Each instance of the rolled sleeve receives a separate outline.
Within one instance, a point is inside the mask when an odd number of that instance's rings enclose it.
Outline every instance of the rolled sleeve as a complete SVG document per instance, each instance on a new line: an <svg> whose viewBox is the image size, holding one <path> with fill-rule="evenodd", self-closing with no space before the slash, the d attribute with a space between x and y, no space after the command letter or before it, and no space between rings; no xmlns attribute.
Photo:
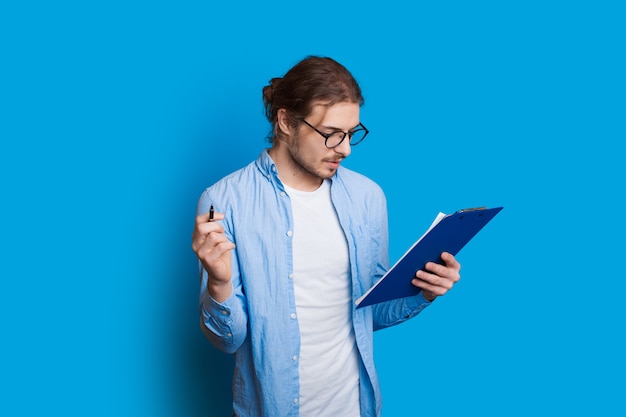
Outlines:
<svg viewBox="0 0 626 417"><path fill-rule="evenodd" d="M378 330L399 324L418 315L422 311L431 304L421 293L414 296L382 303L372 306L374 311L374 330Z"/></svg>
<svg viewBox="0 0 626 417"><path fill-rule="evenodd" d="M421 292L415 296L406 298L404 301L404 304L402 314L404 318L409 319L417 316L420 312L431 304L431 302L425 299L422 292Z"/></svg>
<svg viewBox="0 0 626 417"><path fill-rule="evenodd" d="M202 324L206 329L205 333L211 342L219 349L227 353L234 353L241 345L245 339L247 332L247 316L241 299L235 290L228 299L223 302L219 302L212 298L207 290L202 293L202 297L200 309Z"/></svg>

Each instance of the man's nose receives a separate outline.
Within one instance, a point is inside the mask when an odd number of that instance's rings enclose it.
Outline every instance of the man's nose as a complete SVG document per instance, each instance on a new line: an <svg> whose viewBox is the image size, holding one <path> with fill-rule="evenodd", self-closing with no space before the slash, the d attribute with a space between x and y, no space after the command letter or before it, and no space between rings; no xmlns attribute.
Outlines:
<svg viewBox="0 0 626 417"><path fill-rule="evenodd" d="M347 157L351 152L350 138L347 134L346 136L342 142L336 147L333 149L338 153L339 153L345 156L343 157Z"/></svg>

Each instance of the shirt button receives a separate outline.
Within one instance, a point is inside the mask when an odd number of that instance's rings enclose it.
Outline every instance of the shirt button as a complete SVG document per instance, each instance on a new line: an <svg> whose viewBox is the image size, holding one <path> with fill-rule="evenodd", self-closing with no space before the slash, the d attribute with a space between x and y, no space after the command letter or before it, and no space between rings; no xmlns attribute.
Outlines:
<svg viewBox="0 0 626 417"><path fill-rule="evenodd" d="M293 361L297 361L298 358L295 354L292 358Z"/></svg>
<svg viewBox="0 0 626 417"><path fill-rule="evenodd" d="M273 172L276 172L276 167L275 166L271 166L273 167L271 168Z"/></svg>
<svg viewBox="0 0 626 417"><path fill-rule="evenodd" d="M287 234L287 236L291 237L293 233L292 231L288 231Z"/></svg>
<svg viewBox="0 0 626 417"><path fill-rule="evenodd" d="M299 400L297 399L299 398L294 398L293 401L294 404L297 404Z"/></svg>
<svg viewBox="0 0 626 417"><path fill-rule="evenodd" d="M221 310L221 314L223 315L227 315L230 313L226 310Z"/></svg>
<svg viewBox="0 0 626 417"><path fill-rule="evenodd" d="M280 196L283 197L287 196L286 195L286 193L284 192L280 192Z"/></svg>
<svg viewBox="0 0 626 417"><path fill-rule="evenodd" d="M293 319L297 318L296 317L296 314L295 313L291 313L290 317Z"/></svg>
<svg viewBox="0 0 626 417"><path fill-rule="evenodd" d="M294 278L294 274L289 274L288 277L289 279L293 279Z"/></svg>

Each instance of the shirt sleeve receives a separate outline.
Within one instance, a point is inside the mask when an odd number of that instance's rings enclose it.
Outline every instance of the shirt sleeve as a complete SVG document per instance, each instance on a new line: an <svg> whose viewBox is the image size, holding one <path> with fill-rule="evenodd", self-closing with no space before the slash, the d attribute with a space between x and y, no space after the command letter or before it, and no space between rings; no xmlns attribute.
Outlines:
<svg viewBox="0 0 626 417"><path fill-rule="evenodd" d="M421 293L414 296L385 302L373 305L374 331L399 324L416 316L427 307L431 304Z"/></svg>
<svg viewBox="0 0 626 417"><path fill-rule="evenodd" d="M226 353L233 353L241 346L247 335L247 312L245 306L245 300L241 289L241 285L238 285L239 280L232 280L233 286L233 291L230 297L223 302L218 302L212 298L207 288L208 276L207 272L200 265L201 273L200 312L201 325L203 332L215 347Z"/></svg>

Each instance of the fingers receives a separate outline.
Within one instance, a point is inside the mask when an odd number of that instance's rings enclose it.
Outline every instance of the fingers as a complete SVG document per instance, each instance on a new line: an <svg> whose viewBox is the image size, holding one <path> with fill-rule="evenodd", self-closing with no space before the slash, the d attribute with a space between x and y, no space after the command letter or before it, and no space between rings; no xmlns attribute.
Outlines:
<svg viewBox="0 0 626 417"><path fill-rule="evenodd" d="M200 248L207 243L208 238L213 234L223 234L223 227L216 223L199 223L194 229L192 236L192 246L193 250L197 253Z"/></svg>
<svg viewBox="0 0 626 417"><path fill-rule="evenodd" d="M201 214L196 217L196 226L202 223L207 223L209 222L210 212L206 212L206 213ZM224 219L224 213L214 212L213 222Z"/></svg>
<svg viewBox="0 0 626 417"><path fill-rule="evenodd" d="M437 296L443 295L453 287L460 279L460 272L461 265L451 253L443 252L441 258L446 265L442 265L434 262L428 262L425 266L423 270L419 270L416 274L416 278L411 283L420 289L428 291Z"/></svg>
<svg viewBox="0 0 626 417"><path fill-rule="evenodd" d="M209 221L210 213L206 212L208 213L201 214L196 217L194 230L192 234L192 246L202 243L207 236L212 232L223 233L223 227L216 221L224 219L223 213L214 213L213 221ZM194 251L196 250L194 247Z"/></svg>
<svg viewBox="0 0 626 417"><path fill-rule="evenodd" d="M193 240L197 237L205 237L211 233L223 233L224 229L222 225L216 222L205 222L196 224L192 237Z"/></svg>
<svg viewBox="0 0 626 417"><path fill-rule="evenodd" d="M229 241L224 232L224 227L217 221L225 219L223 213L213 212L199 214L196 218L194 230L192 236L192 248L196 254L202 265L209 275L209 281L213 286L214 289L216 285L221 287L225 284L229 283L232 274L231 269L231 256L230 252L235 248L235 244ZM230 294L219 292L219 298L224 301ZM210 289L212 296L216 297L217 293L214 294Z"/></svg>
<svg viewBox="0 0 626 417"><path fill-rule="evenodd" d="M200 214L196 219L196 224L193 230L191 246L196 255L203 261L211 249L216 249L213 253L219 257L235 246L228 240L224 234L224 228L217 220L224 220L224 214L215 212L213 217L213 221L209 221L209 213Z"/></svg>
<svg viewBox="0 0 626 417"><path fill-rule="evenodd" d="M223 260L223 256L228 252L234 249L235 245L224 237L224 235L217 235L217 237L210 236L197 248L196 253L198 257L206 267L210 267L212 265ZM204 268L209 269L211 268Z"/></svg>
<svg viewBox="0 0 626 417"><path fill-rule="evenodd" d="M441 255L441 258L445 263L447 267L452 268L458 271L462 268L460 264L453 255L447 252L443 252Z"/></svg>
<svg viewBox="0 0 626 417"><path fill-rule="evenodd" d="M197 235L192 243L192 247L204 268L209 273L212 282L219 283L224 283L229 281L231 276L230 253L235 247L235 244L231 242L227 239L221 226L217 225L221 228L219 232L211 232L206 235Z"/></svg>
<svg viewBox="0 0 626 417"><path fill-rule="evenodd" d="M412 284L422 289L428 290L438 295L442 295L452 288L455 283L460 279L460 276L456 279L438 275L421 270L416 273L416 278L412 280Z"/></svg>

